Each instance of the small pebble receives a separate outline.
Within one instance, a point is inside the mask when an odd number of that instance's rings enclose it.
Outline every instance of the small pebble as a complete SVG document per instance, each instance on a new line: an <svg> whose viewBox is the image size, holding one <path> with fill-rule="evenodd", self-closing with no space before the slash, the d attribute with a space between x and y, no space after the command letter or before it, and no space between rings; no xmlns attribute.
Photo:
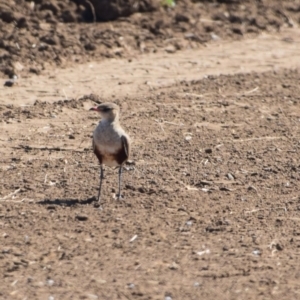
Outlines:
<svg viewBox="0 0 300 300"><path fill-rule="evenodd" d="M133 242L138 236L139 235L134 235L130 240L130 242Z"/></svg>
<svg viewBox="0 0 300 300"><path fill-rule="evenodd" d="M132 283L129 283L128 286L128 288L132 289L136 286Z"/></svg>
<svg viewBox="0 0 300 300"><path fill-rule="evenodd" d="M13 80L9 80L5 82L4 85L4 86L11 87L14 85L14 81Z"/></svg>
<svg viewBox="0 0 300 300"><path fill-rule="evenodd" d="M229 180L234 180L234 176L230 173L228 173L227 176Z"/></svg>
<svg viewBox="0 0 300 300"><path fill-rule="evenodd" d="M25 235L24 240L25 240L25 244L28 244L29 242L29 236Z"/></svg>
<svg viewBox="0 0 300 300"><path fill-rule="evenodd" d="M211 33L211 38L214 40L218 40L221 38L219 36L214 33Z"/></svg>
<svg viewBox="0 0 300 300"><path fill-rule="evenodd" d="M99 299L99 297L97 295L93 294L87 294L88 298L94 300Z"/></svg>
<svg viewBox="0 0 300 300"><path fill-rule="evenodd" d="M53 286L54 282L54 280L50 279L48 280L47 281L47 285L49 286Z"/></svg>
<svg viewBox="0 0 300 300"><path fill-rule="evenodd" d="M190 226L194 223L191 221L187 221L186 224L188 226Z"/></svg>
<svg viewBox="0 0 300 300"><path fill-rule="evenodd" d="M261 255L261 252L260 251L256 249L256 250L253 251L252 254L257 256Z"/></svg>
<svg viewBox="0 0 300 300"><path fill-rule="evenodd" d="M88 220L88 217L84 215L77 215L75 218L80 221L84 221Z"/></svg>
<svg viewBox="0 0 300 300"><path fill-rule="evenodd" d="M196 254L201 256L205 254L210 254L210 250L209 249L205 249L207 250L196 252L198 253Z"/></svg>
<svg viewBox="0 0 300 300"><path fill-rule="evenodd" d="M174 270L178 270L179 269L179 265L177 263L173 262L170 266L169 264L169 269Z"/></svg>

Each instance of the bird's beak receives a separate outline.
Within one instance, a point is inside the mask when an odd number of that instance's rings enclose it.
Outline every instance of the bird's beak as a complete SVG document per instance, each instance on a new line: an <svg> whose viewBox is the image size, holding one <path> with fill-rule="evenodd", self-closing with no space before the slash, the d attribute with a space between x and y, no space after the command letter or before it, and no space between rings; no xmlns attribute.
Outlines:
<svg viewBox="0 0 300 300"><path fill-rule="evenodd" d="M90 108L90 111L99 111L98 108L99 107L94 107Z"/></svg>

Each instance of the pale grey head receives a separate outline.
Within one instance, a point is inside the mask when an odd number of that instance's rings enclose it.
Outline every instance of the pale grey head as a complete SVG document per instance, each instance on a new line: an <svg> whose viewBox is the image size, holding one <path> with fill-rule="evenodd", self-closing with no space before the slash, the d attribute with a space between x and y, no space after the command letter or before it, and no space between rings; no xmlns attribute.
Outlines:
<svg viewBox="0 0 300 300"><path fill-rule="evenodd" d="M103 120L104 119L110 121L118 120L119 119L120 109L118 105L114 103L106 102L108 103L102 103L98 106L91 108L90 110L99 112Z"/></svg>

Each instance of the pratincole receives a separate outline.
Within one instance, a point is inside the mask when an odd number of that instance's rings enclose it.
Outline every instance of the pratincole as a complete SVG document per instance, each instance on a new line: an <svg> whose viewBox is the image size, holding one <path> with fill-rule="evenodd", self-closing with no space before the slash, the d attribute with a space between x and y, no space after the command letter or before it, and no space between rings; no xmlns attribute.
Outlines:
<svg viewBox="0 0 300 300"><path fill-rule="evenodd" d="M117 197L117 199L121 199L121 191L122 169L124 163L128 160L130 152L130 139L119 123L120 110L119 106L113 103L101 103L99 106L91 108L90 110L99 112L102 118L93 133L93 150L99 161L100 165L100 182L98 196L98 204L100 204L102 181L104 177L103 165L111 167L119 167L119 187Z"/></svg>

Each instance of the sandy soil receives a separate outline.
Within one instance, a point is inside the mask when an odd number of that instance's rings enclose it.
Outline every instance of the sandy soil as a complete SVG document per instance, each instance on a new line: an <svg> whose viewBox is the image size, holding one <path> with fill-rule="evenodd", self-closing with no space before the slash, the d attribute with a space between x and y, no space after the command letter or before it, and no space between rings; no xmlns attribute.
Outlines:
<svg viewBox="0 0 300 300"><path fill-rule="evenodd" d="M44 71L42 75L24 75L19 78L13 88L9 88L3 85L8 79L1 79L0 91L1 95L0 104L31 105L37 100L50 102L71 99L77 99L89 94L93 94L103 99L116 100L125 100L129 97L145 96L163 87L174 85L183 81L198 80L210 75L272 71L276 71L280 68L292 68L297 66L300 59L299 45L300 41L300 30L285 28L279 33L263 33L254 38L244 39L240 41L216 41L198 49L183 50L173 54L167 54L163 52L139 56L133 59L112 59L76 65L65 69L51 68Z"/></svg>
<svg viewBox="0 0 300 300"><path fill-rule="evenodd" d="M131 58L96 60L82 64L77 63L64 69L49 67L38 76L24 71L13 87L0 86L0 299L7 299L208 299L298 299L300 291L299 274L300 221L299 174L300 71L299 54L300 33L298 28L282 29L278 33L266 32L254 37L239 40L213 41L196 49L188 49L166 54L161 51ZM117 102L122 108L122 123L134 141L131 162L125 166L123 187L124 201L116 201L114 197L117 186L117 170L106 167L102 210L93 206L99 182L99 167L91 149L91 134L100 117L88 110L93 104L104 100Z"/></svg>

